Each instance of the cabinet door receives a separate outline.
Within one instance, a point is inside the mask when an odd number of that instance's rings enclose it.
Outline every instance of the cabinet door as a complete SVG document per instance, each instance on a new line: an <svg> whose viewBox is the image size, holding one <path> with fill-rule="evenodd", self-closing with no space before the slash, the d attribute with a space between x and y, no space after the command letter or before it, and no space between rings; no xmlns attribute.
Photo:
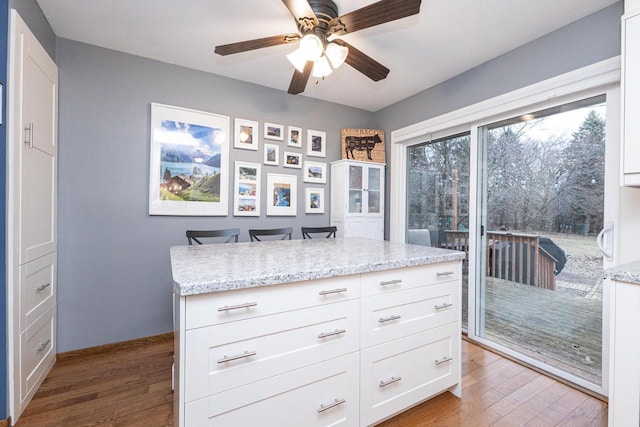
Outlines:
<svg viewBox="0 0 640 427"><path fill-rule="evenodd" d="M16 192L19 199L15 202L19 224L19 265L55 251L56 244L56 195L57 109L57 67L32 34L26 29L21 31L16 41L15 60L22 64L22 75L16 76L15 97L21 100L20 111L14 112L20 116L15 130L14 149L18 158L16 168L19 175Z"/></svg>
<svg viewBox="0 0 640 427"><path fill-rule="evenodd" d="M348 206L348 212L351 213L358 214L363 212L363 193L365 176L363 167L358 165L349 165L348 174L348 195L349 199Z"/></svg>
<svg viewBox="0 0 640 427"><path fill-rule="evenodd" d="M367 172L367 186L366 190L367 196L367 214L382 214L382 182L383 178L381 169L377 167L369 167Z"/></svg>

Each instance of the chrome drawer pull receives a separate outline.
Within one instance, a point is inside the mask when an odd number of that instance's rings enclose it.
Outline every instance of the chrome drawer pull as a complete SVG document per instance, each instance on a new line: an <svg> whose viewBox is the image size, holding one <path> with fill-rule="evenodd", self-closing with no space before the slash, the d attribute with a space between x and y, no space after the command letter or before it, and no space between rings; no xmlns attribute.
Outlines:
<svg viewBox="0 0 640 427"><path fill-rule="evenodd" d="M47 283L45 284L40 286L35 289L37 294L41 292L49 286L51 285L51 283Z"/></svg>
<svg viewBox="0 0 640 427"><path fill-rule="evenodd" d="M242 354L241 354L233 356L226 356L226 355L221 359L218 360L217 363L225 363L231 361L249 357L251 356L255 356L257 354L256 351L246 351Z"/></svg>
<svg viewBox="0 0 640 427"><path fill-rule="evenodd" d="M324 338L332 336L341 334L346 333L346 329L335 329L333 332L321 333L318 336L318 338Z"/></svg>
<svg viewBox="0 0 640 427"><path fill-rule="evenodd" d="M399 377L393 377L392 375L391 379L390 379L386 381L380 381L379 386L381 388L399 381L403 378Z"/></svg>
<svg viewBox="0 0 640 427"><path fill-rule="evenodd" d="M436 359L435 362L436 365L439 365L450 361L454 358L446 356L439 360Z"/></svg>
<svg viewBox="0 0 640 427"><path fill-rule="evenodd" d="M454 305L451 303L442 303L444 304L434 306L435 310L439 310L451 307Z"/></svg>
<svg viewBox="0 0 640 427"><path fill-rule="evenodd" d="M319 413L323 412L334 407L342 404L346 402L346 400L344 399L335 398L333 402L329 404L325 405L326 404L321 404L319 409L316 411Z"/></svg>
<svg viewBox="0 0 640 427"><path fill-rule="evenodd" d="M319 295L327 295L337 293L346 292L347 290L347 288L336 288L338 289L330 290L324 290L319 292Z"/></svg>
<svg viewBox="0 0 640 427"><path fill-rule="evenodd" d="M49 344L51 341L51 339L49 339L45 342L40 344L36 349L37 352L39 353L43 351Z"/></svg>
<svg viewBox="0 0 640 427"><path fill-rule="evenodd" d="M219 307L218 310L219 312L232 310L246 308L257 306L257 302L249 302L247 303L229 306Z"/></svg>
<svg viewBox="0 0 640 427"><path fill-rule="evenodd" d="M385 322L397 320L401 318L401 316L399 315L392 315L392 316L385 318L379 318L379 323L385 323Z"/></svg>
<svg viewBox="0 0 640 427"><path fill-rule="evenodd" d="M402 282L402 280L400 279L394 279L396 280L382 281L379 283L381 286L385 286L389 285L398 284Z"/></svg>
<svg viewBox="0 0 640 427"><path fill-rule="evenodd" d="M452 271L448 271L444 272L440 272L436 273L436 276L439 277L452 275L455 273Z"/></svg>

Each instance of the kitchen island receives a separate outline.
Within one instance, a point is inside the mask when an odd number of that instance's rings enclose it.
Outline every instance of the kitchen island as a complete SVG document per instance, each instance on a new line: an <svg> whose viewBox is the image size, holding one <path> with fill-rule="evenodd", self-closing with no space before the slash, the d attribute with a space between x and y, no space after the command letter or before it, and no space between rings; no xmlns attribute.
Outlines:
<svg viewBox="0 0 640 427"><path fill-rule="evenodd" d="M280 425L372 425L447 390L460 395L460 261L465 255L459 252L376 240L354 239L320 239L172 247L171 253L174 299L175 362L174 379L174 412L177 426Z"/></svg>

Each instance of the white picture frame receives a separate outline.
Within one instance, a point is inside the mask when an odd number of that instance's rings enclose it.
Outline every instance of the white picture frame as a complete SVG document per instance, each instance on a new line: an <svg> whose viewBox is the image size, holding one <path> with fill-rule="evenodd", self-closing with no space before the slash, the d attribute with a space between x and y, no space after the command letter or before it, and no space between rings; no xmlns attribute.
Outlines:
<svg viewBox="0 0 640 427"><path fill-rule="evenodd" d="M261 165L257 163L253 163L236 161L234 169L234 210L233 212L234 216L260 216L260 200L261 178Z"/></svg>
<svg viewBox="0 0 640 427"><path fill-rule="evenodd" d="M230 118L226 116L180 107L151 103L150 144L149 215L196 216L227 216L229 209L228 195L229 165L229 138Z"/></svg>
<svg viewBox="0 0 640 427"><path fill-rule="evenodd" d="M303 174L303 181L309 183L320 183L325 184L327 180L327 163L308 161L304 161Z"/></svg>
<svg viewBox="0 0 640 427"><path fill-rule="evenodd" d="M307 187L305 190L305 213L312 214L321 214L325 213L324 204L325 206L324 188L315 188Z"/></svg>
<svg viewBox="0 0 640 427"><path fill-rule="evenodd" d="M279 146L275 144L270 144L264 143L264 158L263 162L265 165L278 166L279 164Z"/></svg>
<svg viewBox="0 0 640 427"><path fill-rule="evenodd" d="M282 141L284 140L284 127L283 125L266 122L265 121L263 135L265 139L275 140Z"/></svg>
<svg viewBox="0 0 640 427"><path fill-rule="evenodd" d="M287 140L287 145L291 147L302 148L302 141L303 139L302 128L293 126L289 126L287 134L288 139Z"/></svg>
<svg viewBox="0 0 640 427"><path fill-rule="evenodd" d="M297 216L297 176L285 174L273 174L271 173L267 175L267 192L266 196L267 202L267 216Z"/></svg>
<svg viewBox="0 0 640 427"><path fill-rule="evenodd" d="M258 127L258 123L259 122L236 118L234 121L234 148L257 151L259 147Z"/></svg>
<svg viewBox="0 0 640 427"><path fill-rule="evenodd" d="M326 157L326 132L322 131L314 130L307 130L307 155L315 157Z"/></svg>
<svg viewBox="0 0 640 427"><path fill-rule="evenodd" d="M290 152L285 151L283 159L283 167L289 168L302 169L302 153Z"/></svg>

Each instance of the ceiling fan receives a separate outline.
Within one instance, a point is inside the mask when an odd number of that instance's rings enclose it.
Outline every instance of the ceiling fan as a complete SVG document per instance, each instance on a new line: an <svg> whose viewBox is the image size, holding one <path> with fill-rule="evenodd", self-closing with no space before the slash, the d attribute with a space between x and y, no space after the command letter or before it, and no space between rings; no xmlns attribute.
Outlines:
<svg viewBox="0 0 640 427"><path fill-rule="evenodd" d="M286 56L296 68L288 90L289 94L298 94L303 92L311 75L318 79L323 78L345 62L374 81L385 79L390 70L364 53L340 39L335 37L420 13L419 12L421 0L382 0L338 17L338 8L332 0L282 0L296 20L299 33L291 33L217 46L214 52L221 55L228 55L268 47L300 41L298 49Z"/></svg>

